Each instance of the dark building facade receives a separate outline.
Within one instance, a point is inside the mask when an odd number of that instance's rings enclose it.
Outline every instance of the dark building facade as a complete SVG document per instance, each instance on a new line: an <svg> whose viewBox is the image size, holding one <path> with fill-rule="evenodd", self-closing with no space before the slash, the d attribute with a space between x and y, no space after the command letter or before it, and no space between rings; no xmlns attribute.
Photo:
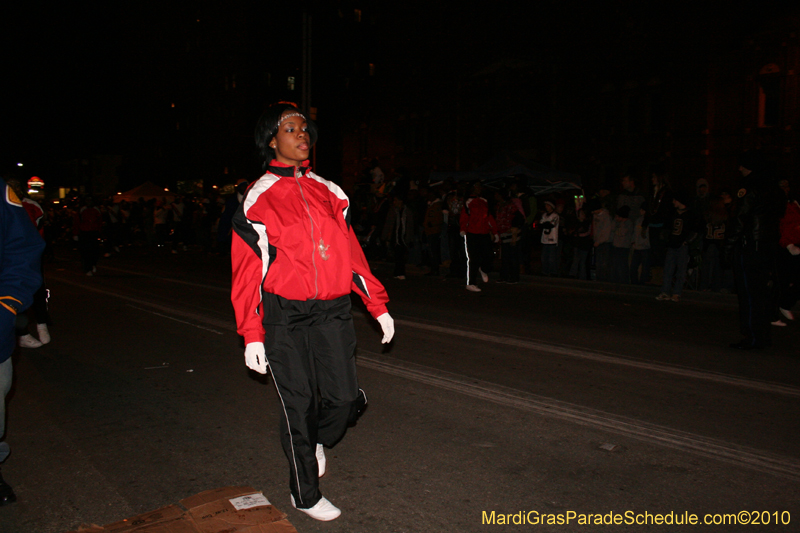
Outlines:
<svg viewBox="0 0 800 533"><path fill-rule="evenodd" d="M766 17L758 24L730 25L714 29L706 20L695 24L706 33L687 36L670 42L672 32L612 13L608 17L622 20L618 42L588 46L589 38L567 50L529 48L524 51L473 62L458 61L456 56L451 64L408 65L399 78L378 70L366 97L349 100L342 124L342 164L345 181L357 179L374 157L388 175L398 169L415 179L425 179L431 170L466 170L482 164L499 151L512 150L558 170L580 174L587 190L606 185L615 191L623 174L633 174L640 183L648 184L652 164L665 162L676 187L692 191L698 178L708 179L712 193L735 190L738 183L738 158L744 149L761 148L775 164L775 172L791 179L800 173L797 144L800 50L798 15Z"/></svg>

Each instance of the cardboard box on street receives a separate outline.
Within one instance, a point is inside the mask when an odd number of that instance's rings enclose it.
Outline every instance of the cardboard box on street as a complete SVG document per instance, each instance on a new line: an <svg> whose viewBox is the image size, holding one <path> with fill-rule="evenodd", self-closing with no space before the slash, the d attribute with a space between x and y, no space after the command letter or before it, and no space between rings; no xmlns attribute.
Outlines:
<svg viewBox="0 0 800 533"><path fill-rule="evenodd" d="M180 501L181 505L187 509L187 513L197 528L196 532L203 533L298 533L286 518L285 514L271 505L263 495L249 487L227 487L204 492Z"/></svg>
<svg viewBox="0 0 800 533"><path fill-rule="evenodd" d="M97 526L85 526L73 533L298 533L287 519L285 514L270 504L263 494L250 487L224 487L203 492L180 501L180 506L172 505L101 527Z"/></svg>

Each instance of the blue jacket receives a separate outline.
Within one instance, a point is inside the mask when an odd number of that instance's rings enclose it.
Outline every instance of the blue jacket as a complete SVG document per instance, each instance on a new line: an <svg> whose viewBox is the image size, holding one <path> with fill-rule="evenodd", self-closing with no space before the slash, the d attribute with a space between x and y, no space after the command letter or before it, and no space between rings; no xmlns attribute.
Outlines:
<svg viewBox="0 0 800 533"><path fill-rule="evenodd" d="M3 182L0 203L0 363L5 362L11 355L15 347L15 322L16 314L25 310L31 305L34 293L42 285L41 266L40 261L45 244L15 193Z"/></svg>

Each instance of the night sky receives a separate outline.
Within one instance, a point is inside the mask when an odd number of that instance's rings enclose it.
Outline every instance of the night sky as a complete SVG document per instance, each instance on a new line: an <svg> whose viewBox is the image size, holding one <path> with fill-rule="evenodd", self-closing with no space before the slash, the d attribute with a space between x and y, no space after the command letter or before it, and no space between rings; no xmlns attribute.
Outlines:
<svg viewBox="0 0 800 533"><path fill-rule="evenodd" d="M259 88L265 71L286 72L301 65L301 3L229 1L182 1L159 2L92 2L77 8L69 3L16 2L3 10L3 105L0 161L3 171L19 159L44 165L94 154L121 154L136 160L136 153L151 154L158 143L170 144L161 132L180 117L167 107L194 97L192 110L214 105L214 94L198 92L206 66L192 63L186 42L202 43L203 57L218 66L228 61L236 61L241 83ZM497 61L525 60L545 72L556 67L572 72L577 83L593 83L594 78L623 77L630 69L669 73L682 72L704 63L712 52L736 46L743 34L785 11L785 2L745 2L740 0L725 2L572 2L483 2L479 8L460 2L307 2L315 21L315 101L324 101L325 76L337 76L331 69L346 65L350 55L375 62L381 69L380 98L391 101L425 97L426 90ZM376 22L363 41L340 39L332 27L340 11L349 14L356 6ZM263 104L252 94L241 123L254 125ZM229 142L249 144L249 129L237 126L243 137ZM184 146L176 157L189 158L192 152Z"/></svg>

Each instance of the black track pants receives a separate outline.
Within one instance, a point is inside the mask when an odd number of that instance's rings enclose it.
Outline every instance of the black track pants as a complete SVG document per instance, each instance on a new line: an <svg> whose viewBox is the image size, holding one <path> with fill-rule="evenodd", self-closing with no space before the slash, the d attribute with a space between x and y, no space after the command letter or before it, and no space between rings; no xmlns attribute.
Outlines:
<svg viewBox="0 0 800 533"><path fill-rule="evenodd" d="M493 255L492 236L489 234L479 234L467 233L465 238L467 261L467 285L476 285L481 279L479 268L486 274L492 271Z"/></svg>
<svg viewBox="0 0 800 533"><path fill-rule="evenodd" d="M356 338L350 310L349 295L330 301L291 301L272 294L264 294L265 352L283 410L281 418L281 442L290 466L290 487L298 508L311 508L322 498L318 486L318 471L315 453L317 442L331 448L345 435L348 424L355 421L356 413L366 402L358 387L355 363Z"/></svg>

